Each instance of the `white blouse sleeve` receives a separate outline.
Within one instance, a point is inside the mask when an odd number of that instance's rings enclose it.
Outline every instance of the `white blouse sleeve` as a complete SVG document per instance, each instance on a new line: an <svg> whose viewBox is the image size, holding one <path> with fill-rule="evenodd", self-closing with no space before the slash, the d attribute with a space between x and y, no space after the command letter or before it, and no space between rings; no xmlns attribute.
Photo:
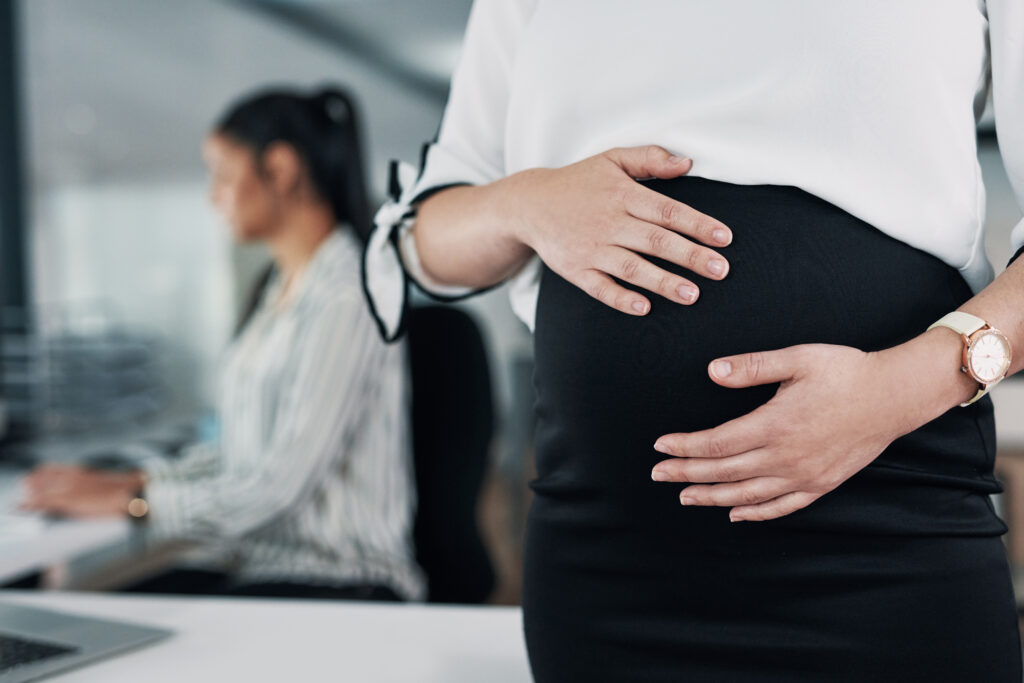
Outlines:
<svg viewBox="0 0 1024 683"><path fill-rule="evenodd" d="M1024 0L987 0L991 63L992 93L998 141L1004 164L1019 207L1024 211ZM1013 229L1011 235L1011 248L1014 252L1011 262L1024 252L1024 218Z"/></svg>
<svg viewBox="0 0 1024 683"><path fill-rule="evenodd" d="M375 224L363 256L363 288L382 336L390 342L402 335L410 281L436 300L452 301L489 289L444 285L431 280L420 266L411 231L415 221L415 204L436 192L452 186L487 184L505 176L504 138L510 79L517 46L536 0L475 0L470 13L460 55L453 74L448 99L436 140L425 145L419 173L409 164L392 162L389 189L390 198L375 215Z"/></svg>

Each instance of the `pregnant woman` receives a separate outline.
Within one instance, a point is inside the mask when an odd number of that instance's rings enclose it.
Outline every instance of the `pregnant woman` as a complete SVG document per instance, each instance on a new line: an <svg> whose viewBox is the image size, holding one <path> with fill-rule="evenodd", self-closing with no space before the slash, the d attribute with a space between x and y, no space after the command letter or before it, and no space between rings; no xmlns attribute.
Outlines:
<svg viewBox="0 0 1024 683"><path fill-rule="evenodd" d="M1017 0L777 1L476 0L441 127L417 177L403 166L365 254L365 286L385 336L400 334L408 276L440 298L462 298L510 279L513 308L534 332L537 400L536 477L527 528L523 603L526 643L536 681L1021 681L1021 649L1001 520L993 510L995 434L989 387L1024 367L1024 259L1015 259L997 279L983 250L984 196L976 154L976 121L992 89L1001 148L1018 201L1024 207L1024 4ZM1016 258L1024 249L1023 221L1011 233Z"/></svg>

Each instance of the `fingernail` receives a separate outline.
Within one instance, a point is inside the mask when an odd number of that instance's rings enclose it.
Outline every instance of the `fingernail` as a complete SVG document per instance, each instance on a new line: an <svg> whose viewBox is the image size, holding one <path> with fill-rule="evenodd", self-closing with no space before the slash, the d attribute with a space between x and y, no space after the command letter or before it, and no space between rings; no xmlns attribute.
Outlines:
<svg viewBox="0 0 1024 683"><path fill-rule="evenodd" d="M715 275L721 275L725 272L726 266L725 261L718 259L714 259L709 262L707 266L709 271L710 271Z"/></svg>
<svg viewBox="0 0 1024 683"><path fill-rule="evenodd" d="M668 160L672 163L676 163L681 164L691 160L687 157L676 155L671 155Z"/></svg>
<svg viewBox="0 0 1024 683"><path fill-rule="evenodd" d="M730 239L728 231L721 228L716 228L713 232L712 236L714 241L724 245L728 244Z"/></svg>
<svg viewBox="0 0 1024 683"><path fill-rule="evenodd" d="M740 516L736 515L730 514L729 518L731 523L732 522L744 521L744 518Z"/></svg>
<svg viewBox="0 0 1024 683"><path fill-rule="evenodd" d="M680 498L682 505L691 505L694 501L692 497L688 496L684 493Z"/></svg>
<svg viewBox="0 0 1024 683"><path fill-rule="evenodd" d="M652 470L651 476L652 480L662 482L669 480L667 473L660 469L656 468Z"/></svg>
<svg viewBox="0 0 1024 683"><path fill-rule="evenodd" d="M720 378L727 377L731 372L731 363L727 360L715 360L710 367L715 377Z"/></svg>
<svg viewBox="0 0 1024 683"><path fill-rule="evenodd" d="M695 287L688 285L680 285L677 289L678 295L684 300L688 302L693 302L697 297L697 290Z"/></svg>
<svg viewBox="0 0 1024 683"><path fill-rule="evenodd" d="M669 452L665 443L657 440L653 447L657 451L663 453L667 453Z"/></svg>
<svg viewBox="0 0 1024 683"><path fill-rule="evenodd" d="M633 302L632 305L633 310L641 314L646 314L648 308L648 304L646 301L642 301L638 300Z"/></svg>

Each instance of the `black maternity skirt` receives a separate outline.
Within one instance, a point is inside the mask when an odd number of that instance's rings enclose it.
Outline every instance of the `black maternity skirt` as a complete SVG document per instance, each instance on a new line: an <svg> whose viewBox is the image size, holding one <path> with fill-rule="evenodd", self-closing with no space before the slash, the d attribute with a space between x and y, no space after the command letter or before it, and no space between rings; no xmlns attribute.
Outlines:
<svg viewBox="0 0 1024 683"><path fill-rule="evenodd" d="M731 262L728 278L713 282L656 258L655 263L693 279L702 289L697 303L686 307L651 294L652 311L640 318L607 308L545 267L542 276L535 327L537 414L535 494L527 522L524 592L524 627L533 675L538 683L615 682L949 681L1015 683L1021 681L1021 648L1008 565L1001 537L1007 528L992 507L990 494L1002 490L993 476L995 436L991 397L949 412L895 441L869 466L808 507L775 521L730 523L726 507L683 507L678 500L682 484L652 482L649 471L665 457L651 448L661 434L707 429L749 412L772 398L778 384L732 390L712 383L705 368L718 356L817 342L875 350L903 343L972 296L958 270L795 186L741 185L695 177L643 183L726 223L734 232L733 244L719 250Z"/></svg>

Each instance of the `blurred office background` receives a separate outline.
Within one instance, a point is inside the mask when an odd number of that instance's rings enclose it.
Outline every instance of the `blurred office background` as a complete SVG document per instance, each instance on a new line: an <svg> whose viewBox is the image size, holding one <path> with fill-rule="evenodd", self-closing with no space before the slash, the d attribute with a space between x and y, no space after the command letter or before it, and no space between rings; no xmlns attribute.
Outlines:
<svg viewBox="0 0 1024 683"><path fill-rule="evenodd" d="M385 0L311 3L196 0L169 3L156 0L5 0L13 43L8 45L14 61L1 106L13 117L10 162L5 178L3 348L2 393L9 426L4 457L23 465L25 450L57 459L89 445L158 432L195 420L210 409L217 359L232 333L239 311L268 255L257 247L237 247L207 201L207 174L200 155L200 142L233 98L260 86L340 84L353 91L362 109L367 172L374 204L384 201L389 159L418 162L423 143L435 135L472 0ZM494 602L517 600L517 545L525 502L531 410L529 333L512 314L503 290L465 304L479 322L487 345L497 418L481 519L499 575ZM82 576L88 585L103 585L105 577Z"/></svg>
<svg viewBox="0 0 1024 683"><path fill-rule="evenodd" d="M367 164L374 201L383 201L389 158L418 162L422 144L435 135L472 0L355 0L270 2L209 0L23 0L12 3L15 68L6 76L0 107L15 119L2 144L20 146L20 156L5 156L2 262L4 282L4 394L8 420L16 430L27 424L37 439L88 439L91 432L133 431L202 414L211 405L212 373L265 253L235 247L206 201L206 175L199 153L199 142L232 97L261 85L342 83L353 91L363 107ZM498 419L480 517L500 572L494 602L517 601L521 517L528 502L532 398L529 332L512 315L503 288L462 305L479 320L488 348ZM997 503L1016 531L1007 537L1016 563L1024 567L1024 505L1018 505L1018 461L1024 462L1024 380L1013 378L995 392L1001 442L1000 471L1009 488ZM1009 229L1020 218L999 155L989 112L979 128L980 157L988 191L988 250L997 273L1009 257Z"/></svg>

